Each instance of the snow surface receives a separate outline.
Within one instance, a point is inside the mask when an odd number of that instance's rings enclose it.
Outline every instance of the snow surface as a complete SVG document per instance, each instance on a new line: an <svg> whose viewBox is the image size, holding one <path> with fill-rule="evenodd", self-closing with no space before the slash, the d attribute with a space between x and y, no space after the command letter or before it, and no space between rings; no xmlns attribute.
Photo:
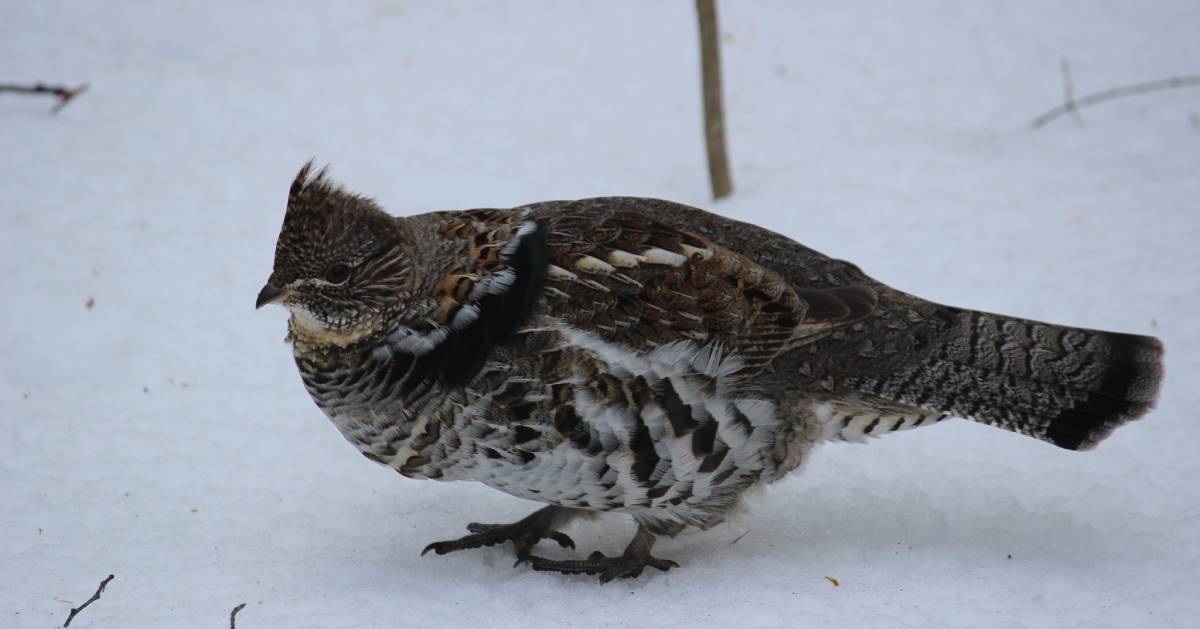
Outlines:
<svg viewBox="0 0 1200 629"><path fill-rule="evenodd" d="M610 626L1081 627L1200 627L1200 466L1196 410L1200 405L1200 90L1177 90L1113 101L1031 132L1025 123L1062 100L1059 58L1071 60L1077 94L1200 70L1200 4L1193 2L722 2L730 144L737 193L722 203L709 202L700 131L695 27L692 2L273 2L3 2L0 6L0 81L90 82L91 90L53 117L49 98L0 96L0 627L57 627L108 573L117 577L72 627L221 627L241 601L238 627ZM1089 453L1077 454L968 422L952 422L871 443L822 447L806 469L755 498L746 517L712 531L659 542L658 552L684 567L600 588L592 579L513 569L508 548L420 558L425 543L461 534L465 522L515 520L535 506L476 485L409 481L356 455L307 397L284 344L284 312L251 308L270 267L287 183L310 156L332 164L335 176L399 213L613 194L665 197L769 226L827 253L855 261L875 277L933 300L1063 323L1159 335L1169 351L1160 409ZM614 516L573 530L583 552L620 550L632 527Z"/></svg>

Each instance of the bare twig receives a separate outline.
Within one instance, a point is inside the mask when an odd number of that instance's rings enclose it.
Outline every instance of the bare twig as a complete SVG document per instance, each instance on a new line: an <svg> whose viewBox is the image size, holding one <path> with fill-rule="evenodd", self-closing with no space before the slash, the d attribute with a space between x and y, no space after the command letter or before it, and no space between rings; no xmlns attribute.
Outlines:
<svg viewBox="0 0 1200 629"><path fill-rule="evenodd" d="M56 114L72 100L88 89L88 84L85 83L73 88L59 85L49 85L41 83L37 83L33 85L0 84L0 92L10 92L28 94L49 94L57 97L59 101L51 110L51 114Z"/></svg>
<svg viewBox="0 0 1200 629"><path fill-rule="evenodd" d="M94 602L98 600L105 589L108 583L114 579L114 575L110 574L103 580L99 584L98 588L92 596L80 606L71 609L68 617L63 627L68 627L77 614Z"/></svg>
<svg viewBox="0 0 1200 629"><path fill-rule="evenodd" d="M1091 94L1079 99L1073 99L1073 89L1070 85L1069 67L1063 62L1066 99L1063 103L1035 118L1029 125L1034 129L1038 129L1064 114L1070 113L1077 116L1077 109L1122 97L1142 94L1150 92L1183 87L1200 86L1200 75L1181 76L1114 88Z"/></svg>
<svg viewBox="0 0 1200 629"><path fill-rule="evenodd" d="M230 629L236 629L236 616L242 609L246 607L246 603L241 603L233 608L230 615Z"/></svg>
<svg viewBox="0 0 1200 629"><path fill-rule="evenodd" d="M720 199L732 193L732 183L729 168L725 138L725 127L722 100L718 21L716 11L715 0L696 0L701 48L701 63L705 134L710 178L714 199Z"/></svg>
<svg viewBox="0 0 1200 629"><path fill-rule="evenodd" d="M1064 105L1068 106L1070 113L1077 124L1082 125L1083 121L1076 107L1074 96L1074 89L1069 61L1065 58L1060 60L1060 69L1062 74L1064 97Z"/></svg>

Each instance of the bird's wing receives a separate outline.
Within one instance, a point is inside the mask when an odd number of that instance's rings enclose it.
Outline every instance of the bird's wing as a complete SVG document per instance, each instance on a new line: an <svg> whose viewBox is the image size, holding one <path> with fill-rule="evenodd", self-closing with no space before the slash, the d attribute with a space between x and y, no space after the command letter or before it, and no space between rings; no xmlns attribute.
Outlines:
<svg viewBox="0 0 1200 629"><path fill-rule="evenodd" d="M745 374L760 370L782 351L825 336L830 330L862 320L875 310L878 298L873 288L860 284L819 288L796 287L773 271L699 233L625 203L606 207L559 205L532 213L544 230L549 261L543 290L552 315L570 326L642 352L676 341L690 340L705 344L715 343L740 356Z"/></svg>

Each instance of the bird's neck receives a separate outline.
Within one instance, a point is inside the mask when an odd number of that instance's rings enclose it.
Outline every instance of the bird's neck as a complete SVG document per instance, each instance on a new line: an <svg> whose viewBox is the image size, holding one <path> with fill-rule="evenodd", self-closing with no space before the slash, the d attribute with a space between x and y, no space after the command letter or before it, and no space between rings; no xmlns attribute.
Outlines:
<svg viewBox="0 0 1200 629"><path fill-rule="evenodd" d="M389 331L372 321L366 322L343 331L334 331L327 328L302 308L292 310L288 325L288 340L294 344L296 351L308 354L340 354L348 352L352 354L382 343Z"/></svg>

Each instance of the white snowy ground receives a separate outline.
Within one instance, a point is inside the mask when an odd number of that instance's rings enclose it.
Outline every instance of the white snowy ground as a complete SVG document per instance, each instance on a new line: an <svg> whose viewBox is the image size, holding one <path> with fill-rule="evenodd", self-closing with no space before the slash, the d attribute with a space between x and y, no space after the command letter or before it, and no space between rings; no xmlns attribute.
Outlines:
<svg viewBox="0 0 1200 629"><path fill-rule="evenodd" d="M57 627L108 573L117 577L72 627L221 627L240 602L239 627L627 626L1200 627L1200 418L1200 253L1200 90L1175 90L1108 103L1033 133L1024 124L1061 100L1059 58L1071 59L1077 93L1200 71L1200 5L1194 2L1086 2L722 3L729 132L737 193L716 205L706 198L692 3L174 2L113 3L0 1L0 81L90 82L91 90L53 117L48 99L0 94L0 627ZM661 196L764 224L931 300L1071 324L1159 335L1169 351L1160 409L1083 455L966 422L953 422L860 445L822 447L806 469L753 501L748 516L716 530L660 542L659 551L684 567L600 588L592 579L512 569L508 548L420 558L426 542L460 534L465 522L515 520L535 506L475 485L409 481L356 455L307 399L285 346L282 310L254 311L253 297L268 274L290 177L310 156L333 164L334 175L398 213L611 194ZM621 549L631 528L616 516L573 531L583 551Z"/></svg>

